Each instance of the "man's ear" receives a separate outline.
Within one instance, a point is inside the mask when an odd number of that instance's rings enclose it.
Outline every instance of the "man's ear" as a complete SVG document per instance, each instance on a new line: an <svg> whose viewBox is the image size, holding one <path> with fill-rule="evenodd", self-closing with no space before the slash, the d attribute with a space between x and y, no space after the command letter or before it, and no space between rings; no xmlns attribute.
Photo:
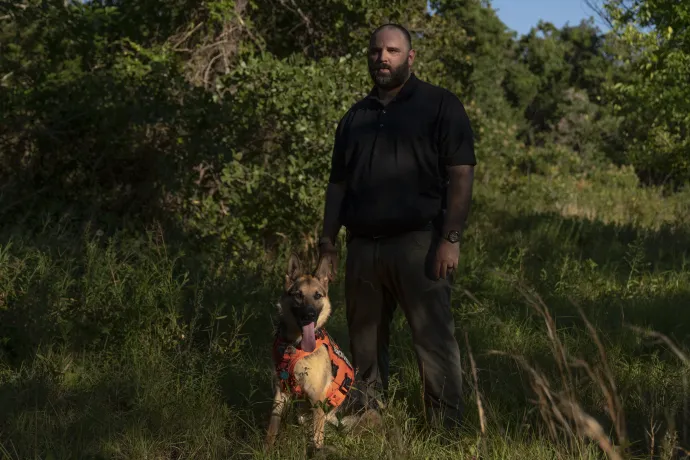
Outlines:
<svg viewBox="0 0 690 460"><path fill-rule="evenodd" d="M416 50L412 49L411 49L408 54L408 59L407 59L409 68L410 67L412 67L414 63L416 55Z"/></svg>
<svg viewBox="0 0 690 460"><path fill-rule="evenodd" d="M321 257L318 265L314 275L322 284L327 290L330 277L330 258L326 257Z"/></svg>
<svg viewBox="0 0 690 460"><path fill-rule="evenodd" d="M303 273L302 269L302 265L297 255L292 253L288 260L286 275L285 280L285 290L289 289L289 288Z"/></svg>

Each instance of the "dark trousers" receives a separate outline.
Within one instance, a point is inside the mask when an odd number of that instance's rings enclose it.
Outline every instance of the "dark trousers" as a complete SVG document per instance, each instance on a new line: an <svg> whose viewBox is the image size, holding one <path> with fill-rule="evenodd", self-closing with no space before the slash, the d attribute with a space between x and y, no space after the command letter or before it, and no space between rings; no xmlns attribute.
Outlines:
<svg viewBox="0 0 690 460"><path fill-rule="evenodd" d="M377 401L382 402L388 389L389 361L388 347L390 326L396 306L400 306L410 327L424 392L424 400L428 416L442 420L446 426L459 424L463 412L461 363L459 347L454 335L455 327L450 305L451 287L449 280L443 279L436 280L431 273L439 237L435 230L423 230L392 237L376 239L352 236L347 244L346 277L346 311L353 362L356 371L355 388L351 393L355 407L377 407Z"/></svg>

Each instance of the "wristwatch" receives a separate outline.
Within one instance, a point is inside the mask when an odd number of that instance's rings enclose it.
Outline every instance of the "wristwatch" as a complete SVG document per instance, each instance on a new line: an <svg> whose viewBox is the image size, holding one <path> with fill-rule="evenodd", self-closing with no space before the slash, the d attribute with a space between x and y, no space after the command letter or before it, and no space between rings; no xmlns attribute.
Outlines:
<svg viewBox="0 0 690 460"><path fill-rule="evenodd" d="M454 244L459 242L461 236L459 231L455 230L451 230L443 237L449 242Z"/></svg>

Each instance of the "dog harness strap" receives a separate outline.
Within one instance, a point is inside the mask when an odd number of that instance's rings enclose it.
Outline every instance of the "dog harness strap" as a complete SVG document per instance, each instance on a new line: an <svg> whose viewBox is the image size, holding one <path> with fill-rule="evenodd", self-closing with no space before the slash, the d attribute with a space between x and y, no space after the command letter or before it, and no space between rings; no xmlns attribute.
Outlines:
<svg viewBox="0 0 690 460"><path fill-rule="evenodd" d="M344 400L349 390L354 376L350 368L344 366L342 362L340 366L338 366L337 375L333 378L327 397L329 404L334 407L338 407Z"/></svg>
<svg viewBox="0 0 690 460"><path fill-rule="evenodd" d="M303 392L294 375L294 369L297 362L310 353L308 353L286 342L277 336L274 342L273 353L274 360L276 364L276 371L282 390L291 393L298 397L302 396ZM316 349L322 344L317 338Z"/></svg>
<svg viewBox="0 0 690 460"><path fill-rule="evenodd" d="M338 407L344 401L354 379L354 372L352 366L335 341L331 339L329 334L324 330L324 335L328 343L329 356L333 365L335 370L332 383L327 396L329 404L334 407Z"/></svg>
<svg viewBox="0 0 690 460"><path fill-rule="evenodd" d="M326 346L332 366L333 379L326 398L330 406L337 407L343 402L349 390L354 378L354 372L351 365L336 343L332 340L327 332L322 329L316 338L316 351L323 345ZM294 373L294 369L298 361L311 354L287 342L276 336L273 347L273 358L276 365L276 372L283 391L289 392L298 397L303 397L303 391L297 382Z"/></svg>

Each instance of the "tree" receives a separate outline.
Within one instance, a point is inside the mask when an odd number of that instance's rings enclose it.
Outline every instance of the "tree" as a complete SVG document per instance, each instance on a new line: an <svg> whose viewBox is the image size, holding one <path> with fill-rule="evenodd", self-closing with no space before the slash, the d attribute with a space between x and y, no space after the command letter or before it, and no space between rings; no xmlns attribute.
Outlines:
<svg viewBox="0 0 690 460"><path fill-rule="evenodd" d="M690 124L690 85L686 84L690 72L690 3L671 0L607 0L603 6L614 29L613 33L616 40L616 55L622 72L626 78L608 86L608 92L615 104L616 113L623 117L622 129L627 140L626 159L634 165L639 174L647 183L683 185L690 180L690 142L688 135Z"/></svg>

